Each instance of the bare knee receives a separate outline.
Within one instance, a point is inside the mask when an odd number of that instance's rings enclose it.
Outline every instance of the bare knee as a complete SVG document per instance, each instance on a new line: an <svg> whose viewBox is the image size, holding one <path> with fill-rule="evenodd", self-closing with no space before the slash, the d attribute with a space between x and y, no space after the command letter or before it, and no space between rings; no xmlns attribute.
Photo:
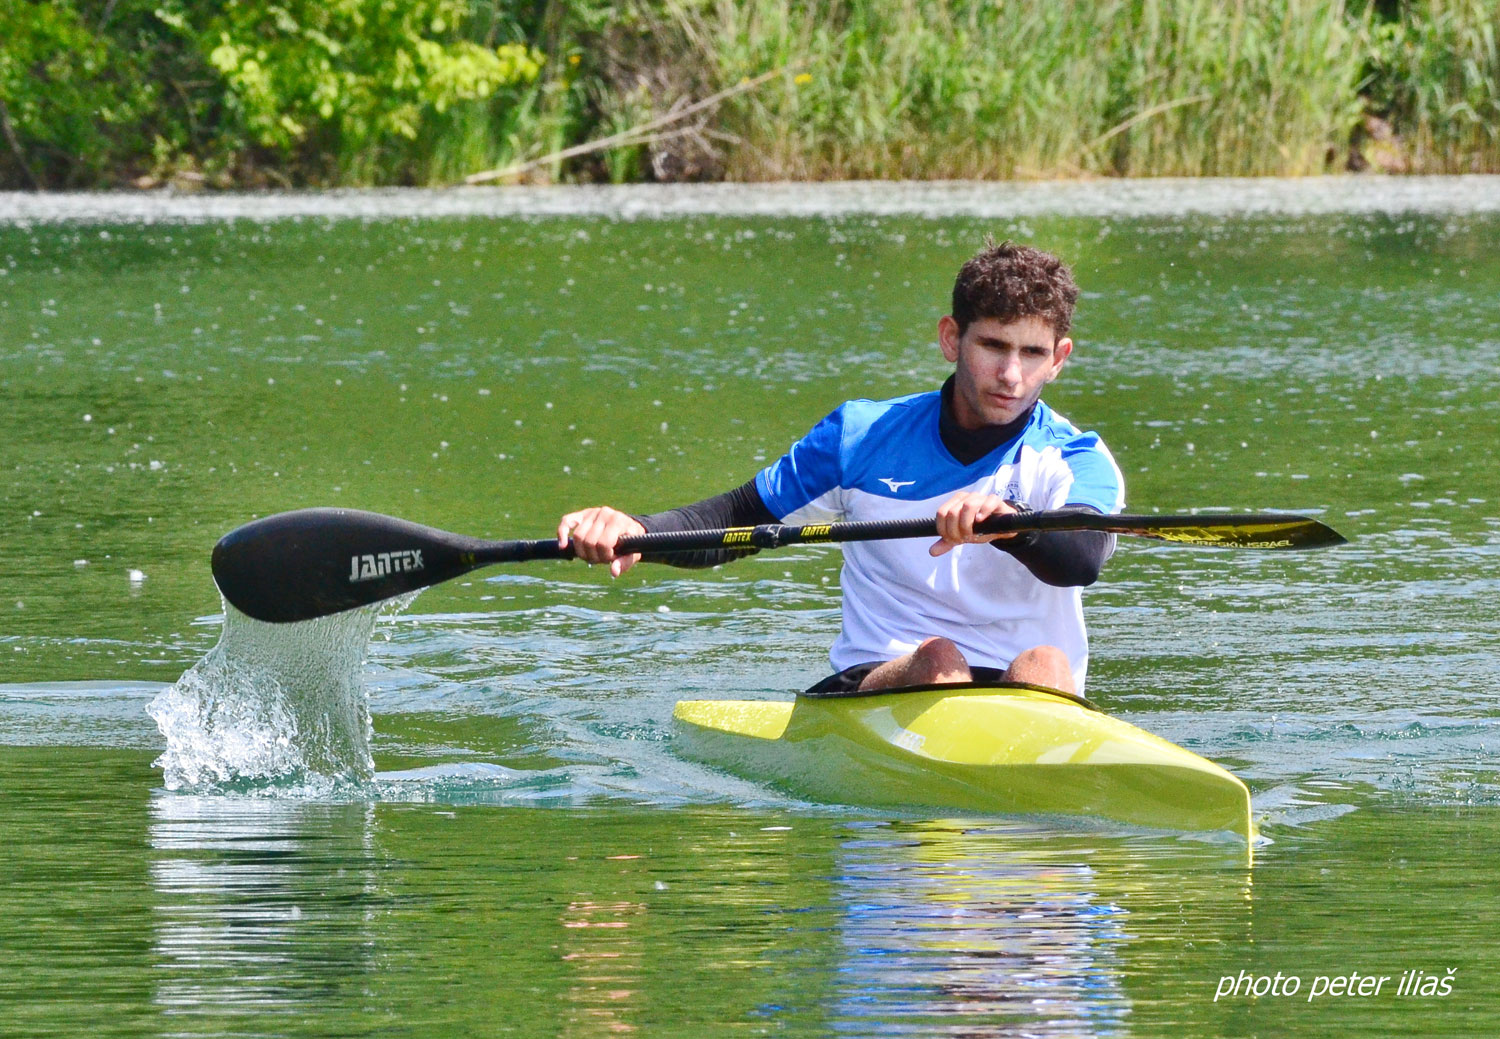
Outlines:
<svg viewBox="0 0 1500 1039"><path fill-rule="evenodd" d="M912 652L882 665L870 672L860 684L861 689L876 689L909 686L961 683L971 681L972 675L966 659L956 644L949 639L941 637L933 637L925 640Z"/></svg>
<svg viewBox="0 0 1500 1039"><path fill-rule="evenodd" d="M933 637L922 641L913 653L913 660L929 677L924 680L941 683L970 681L972 677L967 661L959 647L952 640L942 637Z"/></svg>
<svg viewBox="0 0 1500 1039"><path fill-rule="evenodd" d="M1024 651L1012 661L1005 674L1005 680L1060 689L1066 692L1076 692L1071 663L1065 653L1056 646L1042 645Z"/></svg>

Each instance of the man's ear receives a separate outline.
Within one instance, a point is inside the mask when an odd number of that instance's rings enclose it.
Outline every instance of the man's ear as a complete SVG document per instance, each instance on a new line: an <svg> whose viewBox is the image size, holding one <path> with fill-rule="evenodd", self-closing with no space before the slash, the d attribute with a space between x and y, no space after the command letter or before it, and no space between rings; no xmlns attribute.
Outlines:
<svg viewBox="0 0 1500 1039"><path fill-rule="evenodd" d="M1072 351L1073 343L1070 338L1064 337L1056 341L1053 350L1053 366L1047 377L1046 381L1051 382L1057 377Z"/></svg>
<svg viewBox="0 0 1500 1039"><path fill-rule="evenodd" d="M960 335L957 321L951 316L943 316L938 323L939 346L944 357L948 362L953 363L958 360Z"/></svg>

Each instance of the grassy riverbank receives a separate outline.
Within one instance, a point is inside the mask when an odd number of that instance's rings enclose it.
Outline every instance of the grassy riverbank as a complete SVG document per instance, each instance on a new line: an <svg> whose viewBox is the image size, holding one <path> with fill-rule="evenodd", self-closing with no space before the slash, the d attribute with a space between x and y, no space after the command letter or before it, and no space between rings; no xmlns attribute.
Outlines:
<svg viewBox="0 0 1500 1039"><path fill-rule="evenodd" d="M1313 174L1354 168L1404 172L1500 172L1500 0L1060 0L1051 4L868 0L799 4L784 0L553 0L289 0L281 5L173 0L16 0L0 9L0 187L91 188L168 183L230 187L455 183L479 171L509 169L499 180L801 179ZM618 144L562 159L546 156L614 135Z"/></svg>

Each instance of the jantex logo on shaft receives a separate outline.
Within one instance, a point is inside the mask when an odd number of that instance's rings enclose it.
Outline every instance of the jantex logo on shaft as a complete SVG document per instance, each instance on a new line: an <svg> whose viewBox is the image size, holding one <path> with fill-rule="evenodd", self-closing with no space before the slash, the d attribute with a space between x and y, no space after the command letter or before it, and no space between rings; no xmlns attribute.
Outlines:
<svg viewBox="0 0 1500 1039"><path fill-rule="evenodd" d="M397 551L357 555L351 556L351 568L349 579L351 583L373 580L394 573L424 569L421 550L401 550Z"/></svg>

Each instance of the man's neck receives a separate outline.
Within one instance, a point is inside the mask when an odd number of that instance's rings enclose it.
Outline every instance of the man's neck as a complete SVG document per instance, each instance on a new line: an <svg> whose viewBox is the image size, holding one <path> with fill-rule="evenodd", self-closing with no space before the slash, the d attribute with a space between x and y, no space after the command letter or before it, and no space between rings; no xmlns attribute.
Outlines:
<svg viewBox="0 0 1500 1039"><path fill-rule="evenodd" d="M967 429L960 425L953 405L953 389L954 379L950 376L941 389L941 403L939 421L939 433L944 446L960 464L969 465L1011 440L1025 428L1035 410L1035 405L1011 422L998 425Z"/></svg>

